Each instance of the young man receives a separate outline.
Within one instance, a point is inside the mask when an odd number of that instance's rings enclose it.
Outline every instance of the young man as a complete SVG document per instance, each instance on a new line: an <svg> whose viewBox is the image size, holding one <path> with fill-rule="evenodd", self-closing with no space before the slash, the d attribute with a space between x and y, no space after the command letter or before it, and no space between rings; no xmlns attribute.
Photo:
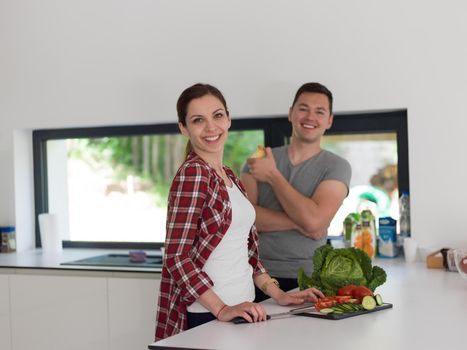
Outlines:
<svg viewBox="0 0 467 350"><path fill-rule="evenodd" d="M262 158L249 158L242 172L241 179L245 186L250 200L255 207L256 213L256 226L259 233L260 258L270 274L278 280L283 290L289 290L297 287L297 271L302 266L309 276L313 270L312 258L314 250L325 243L329 224L348 193L351 174L350 164L344 159L328 151L321 149L321 139L326 130L330 128L333 122L332 105L333 100L332 93L324 86L318 83L307 83L300 87L289 110L288 118L292 125L292 134L290 144L285 146L265 149L266 155ZM257 302L267 297L257 290Z"/></svg>

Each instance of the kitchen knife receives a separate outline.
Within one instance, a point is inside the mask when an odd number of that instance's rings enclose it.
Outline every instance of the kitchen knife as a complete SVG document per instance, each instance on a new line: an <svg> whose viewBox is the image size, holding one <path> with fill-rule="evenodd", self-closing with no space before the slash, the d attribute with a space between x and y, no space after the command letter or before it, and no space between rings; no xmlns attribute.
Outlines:
<svg viewBox="0 0 467 350"><path fill-rule="evenodd" d="M313 309L314 307L314 303L313 305L309 305L307 306L289 310L289 311L278 313L267 315L266 319L268 320L278 318L280 318L284 316L298 314L308 310L309 309ZM231 321L235 324L238 324L249 323L247 320L242 317L236 317Z"/></svg>

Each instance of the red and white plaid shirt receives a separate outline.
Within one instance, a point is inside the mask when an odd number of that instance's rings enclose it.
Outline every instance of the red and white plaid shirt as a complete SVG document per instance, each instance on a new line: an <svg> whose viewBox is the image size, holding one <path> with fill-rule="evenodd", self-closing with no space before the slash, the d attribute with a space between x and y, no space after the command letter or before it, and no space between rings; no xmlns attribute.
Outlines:
<svg viewBox="0 0 467 350"><path fill-rule="evenodd" d="M210 255L222 239L231 223L232 217L232 210L226 186L222 178L202 158L191 152L176 174L170 189L166 228L165 257L163 266L157 314L157 322L155 336L156 341L176 334L187 328L186 318L187 306L192 304L202 294L213 286L212 280L202 269ZM249 262L252 267L254 275L266 272L258 257L258 236L255 226L252 226L248 240L248 250ZM227 175L242 191L246 195L245 189L230 168L224 167Z"/></svg>

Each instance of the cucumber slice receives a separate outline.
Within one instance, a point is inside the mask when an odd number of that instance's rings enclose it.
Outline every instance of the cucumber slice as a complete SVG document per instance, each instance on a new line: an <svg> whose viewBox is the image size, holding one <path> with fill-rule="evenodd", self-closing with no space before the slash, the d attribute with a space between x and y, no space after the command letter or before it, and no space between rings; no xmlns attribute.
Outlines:
<svg viewBox="0 0 467 350"><path fill-rule="evenodd" d="M370 296L364 296L362 300L362 305L365 310L373 310L376 306L376 302L374 297Z"/></svg>
<svg viewBox="0 0 467 350"><path fill-rule="evenodd" d="M324 308L320 310L321 313L328 314L335 312L336 311L330 308Z"/></svg>
<svg viewBox="0 0 467 350"><path fill-rule="evenodd" d="M332 309L336 311L344 312L349 311L342 305L344 304L339 304L332 307Z"/></svg>
<svg viewBox="0 0 467 350"><path fill-rule="evenodd" d="M360 311L364 308L359 304L351 304L353 309L353 311Z"/></svg>
<svg viewBox="0 0 467 350"><path fill-rule="evenodd" d="M351 312L355 311L353 307L353 304L341 304L342 309L347 310L345 311Z"/></svg>
<svg viewBox="0 0 467 350"><path fill-rule="evenodd" d="M376 302L378 306L381 306L383 303L382 297L378 294L376 294L375 297L374 296Z"/></svg>

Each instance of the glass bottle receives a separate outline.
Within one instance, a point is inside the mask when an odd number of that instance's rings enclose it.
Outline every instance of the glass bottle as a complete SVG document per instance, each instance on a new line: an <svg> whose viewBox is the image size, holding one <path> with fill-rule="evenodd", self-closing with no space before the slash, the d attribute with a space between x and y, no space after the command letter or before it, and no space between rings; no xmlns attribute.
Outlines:
<svg viewBox="0 0 467 350"><path fill-rule="evenodd" d="M401 195L399 200L400 220L399 218L400 228L400 235L403 237L410 237L411 233L410 226L410 197L408 192L404 191Z"/></svg>

